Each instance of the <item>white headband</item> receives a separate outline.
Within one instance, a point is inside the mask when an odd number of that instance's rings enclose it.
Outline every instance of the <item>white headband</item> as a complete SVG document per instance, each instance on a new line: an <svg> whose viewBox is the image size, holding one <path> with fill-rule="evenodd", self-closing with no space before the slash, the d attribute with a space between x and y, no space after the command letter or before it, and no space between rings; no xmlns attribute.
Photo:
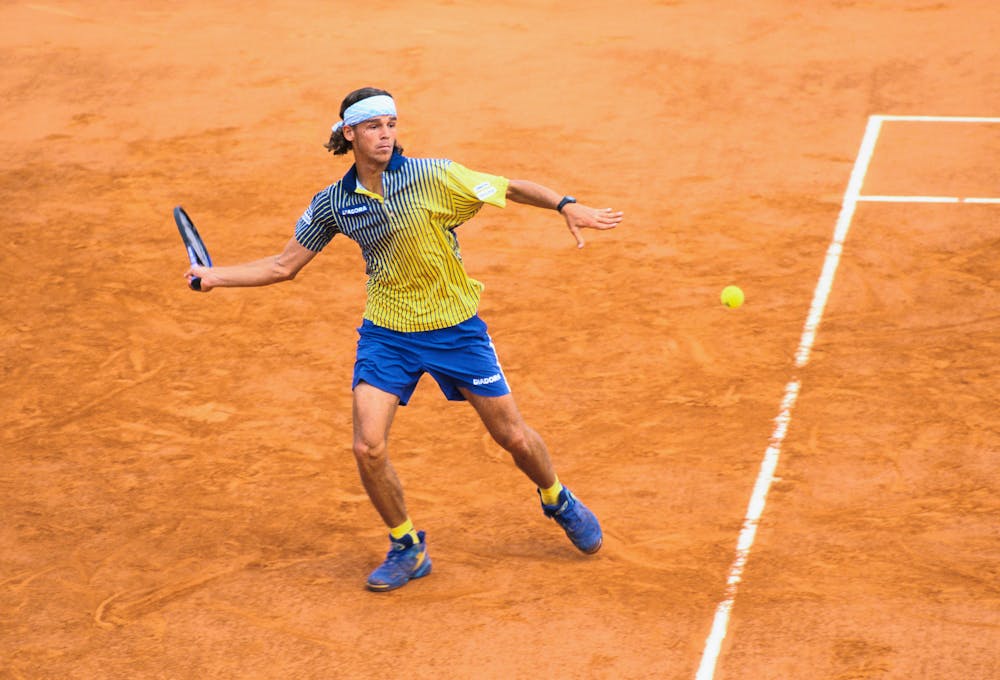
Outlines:
<svg viewBox="0 0 1000 680"><path fill-rule="evenodd" d="M332 128L333 133L339 130L345 125L352 126L369 119L380 116L397 116L394 100L389 95L377 95L360 100L346 109L342 121L338 121Z"/></svg>

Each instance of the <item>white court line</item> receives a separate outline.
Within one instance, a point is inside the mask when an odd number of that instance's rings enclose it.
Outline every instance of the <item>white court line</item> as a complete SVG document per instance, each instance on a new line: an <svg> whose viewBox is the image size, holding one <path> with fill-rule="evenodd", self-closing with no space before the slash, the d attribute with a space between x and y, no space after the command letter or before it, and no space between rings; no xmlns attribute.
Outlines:
<svg viewBox="0 0 1000 680"><path fill-rule="evenodd" d="M801 384L795 377L786 387L779 414L759 471L738 539L735 559L729 570L724 600L718 604L696 676L696 680L712 680L727 630L730 615L766 501L767 496L772 485L781 450ZM832 286L835 274L855 210L863 181L872 157L883 118L878 116L870 116L859 152L843 199L832 242L829 246L796 354L796 368L807 365L811 350Z"/></svg>
<svg viewBox="0 0 1000 680"><path fill-rule="evenodd" d="M895 115L875 115L870 118L876 118L882 121L900 121L923 122L944 122L967 123L977 123L996 124L1000 123L1000 117L973 117L951 116L917 116Z"/></svg>
<svg viewBox="0 0 1000 680"><path fill-rule="evenodd" d="M1000 198L984 197L957 197L935 196L901 195L866 195L857 197L857 201L868 202L911 203L940 203L959 204L963 203L972 204L1000 204Z"/></svg>
<svg viewBox="0 0 1000 680"><path fill-rule="evenodd" d="M843 200L841 210L837 220L833 238L828 248L822 271L814 295L796 356L796 368L804 367L807 363L832 285L842 250L856 207L865 175L868 169L881 128L882 121L881 117L871 116L869 120Z"/></svg>
<svg viewBox="0 0 1000 680"><path fill-rule="evenodd" d="M758 525L763 512L769 490L775 478L774 473L779 459L781 446L791 419L791 412L797 398L800 386L799 381L793 380L786 387L779 415L755 483L742 528L739 534L735 559L729 571L724 600L719 603L696 676L696 680L712 680L727 628L729 618L750 550L754 542Z"/></svg>
<svg viewBox="0 0 1000 680"><path fill-rule="evenodd" d="M796 354L796 369L803 368L807 364L832 286L843 248L858 201L870 201L945 203L1000 203L1000 198L979 198L892 196L861 196L861 190L883 121L900 121L984 123L1000 123L1000 117L967 117L871 115L869 119L842 203L834 232L815 291ZM730 615L766 501L766 497L773 482L782 445L791 420L791 414L801 387L801 383L797 377L786 385L778 416L756 480L738 540L735 558L729 570L724 599L718 604L695 680L712 680L726 633Z"/></svg>
<svg viewBox="0 0 1000 680"><path fill-rule="evenodd" d="M959 203L961 199L957 197L929 196L900 196L878 195L870 196L859 196L858 201L877 202L906 203L908 202L917 203Z"/></svg>

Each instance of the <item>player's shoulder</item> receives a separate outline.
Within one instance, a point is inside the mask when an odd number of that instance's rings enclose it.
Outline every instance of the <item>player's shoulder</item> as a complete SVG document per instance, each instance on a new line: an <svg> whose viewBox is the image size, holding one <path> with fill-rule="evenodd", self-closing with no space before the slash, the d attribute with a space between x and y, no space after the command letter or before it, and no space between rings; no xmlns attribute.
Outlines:
<svg viewBox="0 0 1000 680"><path fill-rule="evenodd" d="M442 158L406 157L404 167L411 170L438 170L445 171L454 164L450 159Z"/></svg>
<svg viewBox="0 0 1000 680"><path fill-rule="evenodd" d="M411 174L433 174L446 179L451 183L456 182L463 183L464 181L489 175L480 171L476 171L461 163L452 159L440 157L436 158L416 158L406 157L406 163L405 167Z"/></svg>
<svg viewBox="0 0 1000 680"><path fill-rule="evenodd" d="M309 205L315 219L334 219L334 205L338 202L338 198L344 194L342 187L343 179L326 186L315 193Z"/></svg>
<svg viewBox="0 0 1000 680"><path fill-rule="evenodd" d="M449 159L443 158L417 157L406 157L405 162L396 168L402 176L418 182L428 182L436 184L446 184L450 182L451 170L453 163Z"/></svg>

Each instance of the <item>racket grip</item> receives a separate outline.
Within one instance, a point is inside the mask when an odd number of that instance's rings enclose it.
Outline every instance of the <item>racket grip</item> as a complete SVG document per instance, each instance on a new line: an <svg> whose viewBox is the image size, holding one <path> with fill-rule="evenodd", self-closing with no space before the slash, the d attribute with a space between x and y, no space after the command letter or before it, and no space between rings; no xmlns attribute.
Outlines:
<svg viewBox="0 0 1000 680"><path fill-rule="evenodd" d="M201 290L201 277L192 277L189 282L189 286L192 290L199 291Z"/></svg>

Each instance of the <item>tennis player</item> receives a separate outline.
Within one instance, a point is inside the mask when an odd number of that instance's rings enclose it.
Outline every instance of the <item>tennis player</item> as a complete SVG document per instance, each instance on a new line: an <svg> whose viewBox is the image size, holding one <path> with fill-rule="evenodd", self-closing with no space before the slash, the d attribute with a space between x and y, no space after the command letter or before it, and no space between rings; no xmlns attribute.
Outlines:
<svg viewBox="0 0 1000 680"><path fill-rule="evenodd" d="M574 545L583 553L594 553L602 546L602 531L596 516L559 481L543 439L527 425L516 405L485 324L477 313L482 284L467 276L455 231L487 204L503 208L508 200L560 212L579 248L584 246L581 229L612 229L622 221L622 212L590 208L539 184L476 172L449 160L406 157L397 142L397 109L391 94L381 89L361 88L346 96L326 148L338 156L352 151L355 163L343 178L316 194L298 221L293 236L280 254L235 266L191 267L185 277L200 277L203 293L219 287L262 286L294 278L338 233L359 243L368 273L367 300L359 335L353 378L353 450L360 476L369 498L389 530L390 548L383 563L370 574L366 585L372 591L389 591L431 572L425 532L416 529L407 511L401 484L389 460L387 441L396 408L407 404L423 372L431 374L448 400L470 401L495 441L511 454L517 466L537 486L543 513L560 525Z"/></svg>

